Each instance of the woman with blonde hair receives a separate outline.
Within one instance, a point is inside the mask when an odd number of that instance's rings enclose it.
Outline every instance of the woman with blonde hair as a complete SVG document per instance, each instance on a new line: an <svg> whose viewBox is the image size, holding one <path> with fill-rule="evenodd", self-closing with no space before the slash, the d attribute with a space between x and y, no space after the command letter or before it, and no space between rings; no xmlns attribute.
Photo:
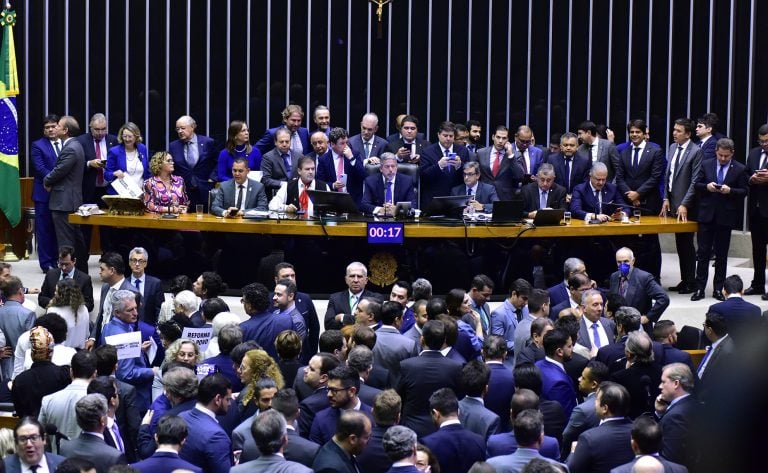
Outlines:
<svg viewBox="0 0 768 473"><path fill-rule="evenodd" d="M143 184L144 196L143 198L146 210L153 213L183 213L189 203L189 199L186 192L185 183L182 177L174 175L174 164L172 156L166 151L155 152L150 161L149 168L152 175Z"/></svg>
<svg viewBox="0 0 768 473"><path fill-rule="evenodd" d="M258 392L256 392L256 384L263 378L271 378L280 390L285 386L284 378L277 363L267 352L261 349L255 349L247 352L237 370L237 374L245 387L238 398L237 403L240 422L255 414L258 408Z"/></svg>
<svg viewBox="0 0 768 473"><path fill-rule="evenodd" d="M154 400L163 395L162 372L165 366L173 362L184 363L193 367L202 362L203 358L198 345L190 339L180 338L171 343L166 349L165 353L165 357L161 365L161 370L155 376L152 388L152 398Z"/></svg>
<svg viewBox="0 0 768 473"><path fill-rule="evenodd" d="M141 132L137 125L132 122L127 122L119 130L117 137L119 144L109 149L104 176L106 181L111 182L118 179L130 178L140 190L145 180L151 176L148 164L148 153L146 147L142 142ZM108 192L113 195L117 193L111 187Z"/></svg>
<svg viewBox="0 0 768 473"><path fill-rule="evenodd" d="M82 349L89 335L89 313L85 305L83 295L80 288L74 279L69 278L60 280L56 285L54 295L49 304L46 313L54 313L59 315L66 321L67 327L66 339L62 344L71 348Z"/></svg>

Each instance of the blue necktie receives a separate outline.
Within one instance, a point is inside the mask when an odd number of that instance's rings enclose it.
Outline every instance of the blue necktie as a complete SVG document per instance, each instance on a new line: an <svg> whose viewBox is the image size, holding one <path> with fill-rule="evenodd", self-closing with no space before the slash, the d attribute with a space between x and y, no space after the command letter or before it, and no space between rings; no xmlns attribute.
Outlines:
<svg viewBox="0 0 768 473"><path fill-rule="evenodd" d="M290 180L291 176L291 163L289 155L286 153L282 155L283 158L286 171L286 175Z"/></svg>
<svg viewBox="0 0 768 473"><path fill-rule="evenodd" d="M632 164L632 168L634 169L638 166L639 162L639 154L640 148L635 146L634 151L633 159Z"/></svg>
<svg viewBox="0 0 768 473"><path fill-rule="evenodd" d="M697 375L701 378L703 374L707 362L713 351L711 345L706 347L706 351L705 355L702 359L699 366L697 371Z"/></svg>
<svg viewBox="0 0 768 473"><path fill-rule="evenodd" d="M599 327L597 323L592 323L593 336L596 348L600 348L601 346L599 333L598 328Z"/></svg>
<svg viewBox="0 0 768 473"><path fill-rule="evenodd" d="M385 199L385 203L392 203L393 201L392 185L392 181L388 180L386 182Z"/></svg>
<svg viewBox="0 0 768 473"><path fill-rule="evenodd" d="M547 191L541 191L540 200L540 205L539 209L542 209L547 207Z"/></svg>
<svg viewBox="0 0 768 473"><path fill-rule="evenodd" d="M565 174L567 190L569 194L571 191L571 157L565 157L565 164L566 170Z"/></svg>
<svg viewBox="0 0 768 473"><path fill-rule="evenodd" d="M725 169L725 165L720 165L718 170L717 177L717 184L722 185L724 180Z"/></svg>

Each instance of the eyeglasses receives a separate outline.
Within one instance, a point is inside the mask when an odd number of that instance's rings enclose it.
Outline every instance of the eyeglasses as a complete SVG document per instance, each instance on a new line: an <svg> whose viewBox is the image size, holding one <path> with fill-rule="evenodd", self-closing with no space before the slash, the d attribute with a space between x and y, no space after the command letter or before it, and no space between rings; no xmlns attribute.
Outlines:
<svg viewBox="0 0 768 473"><path fill-rule="evenodd" d="M147 263L147 260L141 259L129 259L129 263L132 264L143 264Z"/></svg>
<svg viewBox="0 0 768 473"><path fill-rule="evenodd" d="M342 388L336 388L328 387L327 390L334 395L340 392L346 391L350 388L346 388L340 387Z"/></svg>
<svg viewBox="0 0 768 473"><path fill-rule="evenodd" d="M42 436L37 434L33 434L35 435L25 436L18 436L17 440L19 444L25 444L30 441L34 443L40 441L42 438Z"/></svg>
<svg viewBox="0 0 768 473"><path fill-rule="evenodd" d="M474 176L478 174L479 173L471 172L467 172L463 173L463 176L468 177Z"/></svg>
<svg viewBox="0 0 768 473"><path fill-rule="evenodd" d="M58 262L57 260L57 266L60 267L68 267L73 265L75 263L72 261L63 261L59 260Z"/></svg>

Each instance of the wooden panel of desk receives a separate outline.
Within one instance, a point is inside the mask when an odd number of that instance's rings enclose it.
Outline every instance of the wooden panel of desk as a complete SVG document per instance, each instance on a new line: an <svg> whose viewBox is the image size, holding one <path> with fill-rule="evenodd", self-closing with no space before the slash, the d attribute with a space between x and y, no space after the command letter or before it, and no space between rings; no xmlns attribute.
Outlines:
<svg viewBox="0 0 768 473"><path fill-rule="evenodd" d="M232 233L254 233L272 235L334 236L339 237L366 237L366 223L358 221L338 221L326 222L324 226L316 220L267 219L261 220L225 219L209 215L197 218L195 214L184 214L175 219L158 218L154 215L133 216L99 215L84 217L72 213L69 218L71 223L99 226L139 228L165 230L185 230ZM674 218L643 217L641 223L622 224L613 222L597 225L590 225L580 221L574 221L569 225L552 226L529 229L525 226L485 224L442 224L431 222L406 222L405 227L405 238L455 238L459 237L480 238L513 238L518 236L526 238L578 237L693 232L697 231L697 224L693 222L679 223Z"/></svg>

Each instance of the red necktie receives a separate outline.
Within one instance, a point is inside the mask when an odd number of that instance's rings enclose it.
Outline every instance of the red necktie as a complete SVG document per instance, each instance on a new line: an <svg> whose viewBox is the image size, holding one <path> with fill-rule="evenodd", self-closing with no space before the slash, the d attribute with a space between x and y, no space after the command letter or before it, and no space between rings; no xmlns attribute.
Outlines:
<svg viewBox="0 0 768 473"><path fill-rule="evenodd" d="M493 164L492 171L492 173L494 178L496 177L499 171L501 159L501 151L497 151L497 154L496 159Z"/></svg>
<svg viewBox="0 0 768 473"><path fill-rule="evenodd" d="M305 186L302 191L299 197L299 202L301 209L305 211L305 213L308 209L308 205L309 201L308 194L306 190L306 186Z"/></svg>
<svg viewBox="0 0 768 473"><path fill-rule="evenodd" d="M104 169L100 167L97 170L96 185L102 187L100 186L104 186ZM97 160L101 161L101 151L99 142L94 140L95 144L95 156Z"/></svg>

